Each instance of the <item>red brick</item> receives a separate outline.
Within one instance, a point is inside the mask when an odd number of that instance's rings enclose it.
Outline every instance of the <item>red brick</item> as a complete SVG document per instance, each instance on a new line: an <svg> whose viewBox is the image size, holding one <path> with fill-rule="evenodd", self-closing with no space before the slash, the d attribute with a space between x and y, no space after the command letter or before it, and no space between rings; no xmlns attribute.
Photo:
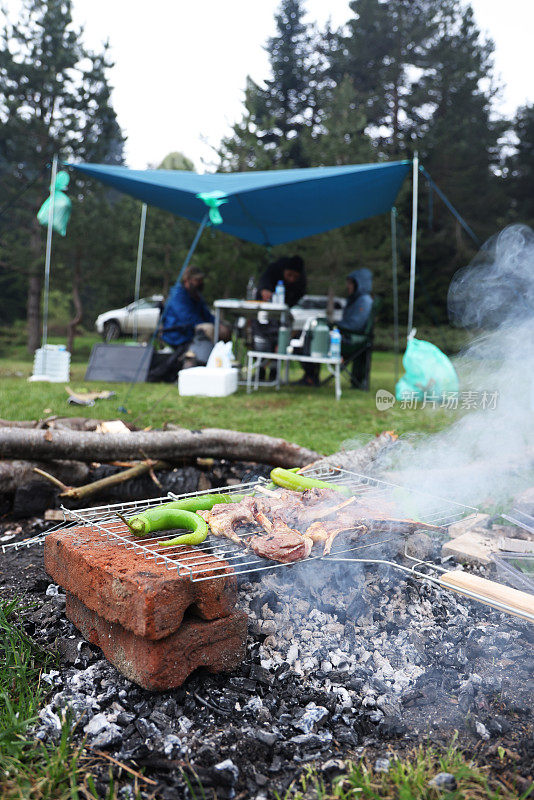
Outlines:
<svg viewBox="0 0 534 800"><path fill-rule="evenodd" d="M79 527L50 533L45 540L45 568L54 581L79 599L90 609L110 622L117 623L138 636L154 639L164 638L179 628L186 609L203 619L210 620L230 615L235 606L237 592L235 575L228 563L213 556L207 555L202 567L193 565L199 558L199 551L192 547L183 548L179 558L182 563L189 563L194 575L200 573L208 579L194 582L188 576L135 552L105 538L90 528Z"/></svg>
<svg viewBox="0 0 534 800"><path fill-rule="evenodd" d="M231 671L237 667L246 656L247 615L239 610L222 619L207 621L187 616L178 630L167 637L155 641L137 636L117 623L110 623L88 608L71 593L67 593L66 614L87 640L101 648L105 656L123 675L143 688L151 690L166 690L180 686L197 667L204 667L211 672Z"/></svg>

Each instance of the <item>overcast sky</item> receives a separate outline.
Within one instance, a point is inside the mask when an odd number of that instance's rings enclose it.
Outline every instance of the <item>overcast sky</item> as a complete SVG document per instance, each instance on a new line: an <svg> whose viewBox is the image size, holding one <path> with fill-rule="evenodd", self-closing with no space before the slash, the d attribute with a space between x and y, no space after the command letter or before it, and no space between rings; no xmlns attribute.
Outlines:
<svg viewBox="0 0 534 800"><path fill-rule="evenodd" d="M234 121L241 117L244 86L247 73L260 83L268 74L268 61L264 48L267 38L275 33L274 17L279 0L150 0L73 0L74 23L85 28L84 41L89 47L98 48L108 38L115 65L109 76L114 89L113 100L120 124L127 137L126 158L128 166L141 169L159 163L170 151L180 151L193 160L198 171L209 169L214 157L212 146L217 146ZM517 106L534 100L532 73L532 36L534 25L534 3L529 0L471 0L479 27L494 40L496 75L505 86L499 110L505 114L513 114ZM307 0L308 20L324 24L330 16L335 27L342 24L350 17L348 0ZM7 0L10 13L16 13L21 0Z"/></svg>

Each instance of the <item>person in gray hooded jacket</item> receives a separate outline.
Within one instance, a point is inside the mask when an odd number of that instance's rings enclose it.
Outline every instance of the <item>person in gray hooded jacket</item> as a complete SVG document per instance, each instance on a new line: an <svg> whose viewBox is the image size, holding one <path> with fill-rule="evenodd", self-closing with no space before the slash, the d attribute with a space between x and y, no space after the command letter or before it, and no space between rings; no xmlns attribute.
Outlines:
<svg viewBox="0 0 534 800"><path fill-rule="evenodd" d="M339 327L351 333L359 333L363 332L368 321L372 309L373 301L371 294L372 286L372 274L370 270L366 268L363 268L354 270L348 274L346 281L348 298Z"/></svg>
<svg viewBox="0 0 534 800"><path fill-rule="evenodd" d="M342 334L342 342L345 341L347 345L351 345L351 334L363 334L373 309L373 299L371 295L372 285L372 274L369 269L361 268L352 271L347 277L346 281L348 298L339 327ZM367 380L368 356L367 351L363 348L361 353L354 358L352 368L351 381L354 388L364 388Z"/></svg>
<svg viewBox="0 0 534 800"><path fill-rule="evenodd" d="M348 299L341 320L338 326L344 340L350 343L350 334L356 334L363 333L368 322L373 306L373 299L371 295L372 285L372 272L366 268L360 268L353 271L347 275L346 283ZM361 356L357 356L354 360L352 375L353 386L357 388L364 386L366 375L366 355L363 351ZM320 365L311 363L303 363L304 375L298 382L303 385L312 386L319 386Z"/></svg>

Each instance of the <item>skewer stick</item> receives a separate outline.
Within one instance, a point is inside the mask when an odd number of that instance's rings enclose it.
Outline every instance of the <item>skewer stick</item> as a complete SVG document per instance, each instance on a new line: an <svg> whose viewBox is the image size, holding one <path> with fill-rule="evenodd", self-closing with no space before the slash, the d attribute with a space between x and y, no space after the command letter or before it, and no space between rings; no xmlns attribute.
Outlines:
<svg viewBox="0 0 534 800"><path fill-rule="evenodd" d="M256 486L256 491L263 493L268 496L280 499L280 495L267 488L260 485Z"/></svg>

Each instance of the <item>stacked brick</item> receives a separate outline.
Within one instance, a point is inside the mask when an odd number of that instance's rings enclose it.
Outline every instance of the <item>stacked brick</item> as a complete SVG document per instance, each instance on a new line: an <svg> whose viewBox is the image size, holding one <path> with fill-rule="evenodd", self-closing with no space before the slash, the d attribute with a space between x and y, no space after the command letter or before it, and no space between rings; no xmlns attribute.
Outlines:
<svg viewBox="0 0 534 800"><path fill-rule="evenodd" d="M246 645L247 616L235 608L237 591L235 576L228 563L214 556L203 555L201 566L196 548L183 548L179 561L189 567L188 574L171 567L162 559L146 558L134 549L128 549L88 528L81 527L49 533L45 543L45 567L52 579L67 591L66 614L88 641L100 647L108 660L125 676L146 689L163 690L180 686L195 668L204 667L213 672L232 670L244 659ZM194 578L200 576L206 579L195 582Z"/></svg>

